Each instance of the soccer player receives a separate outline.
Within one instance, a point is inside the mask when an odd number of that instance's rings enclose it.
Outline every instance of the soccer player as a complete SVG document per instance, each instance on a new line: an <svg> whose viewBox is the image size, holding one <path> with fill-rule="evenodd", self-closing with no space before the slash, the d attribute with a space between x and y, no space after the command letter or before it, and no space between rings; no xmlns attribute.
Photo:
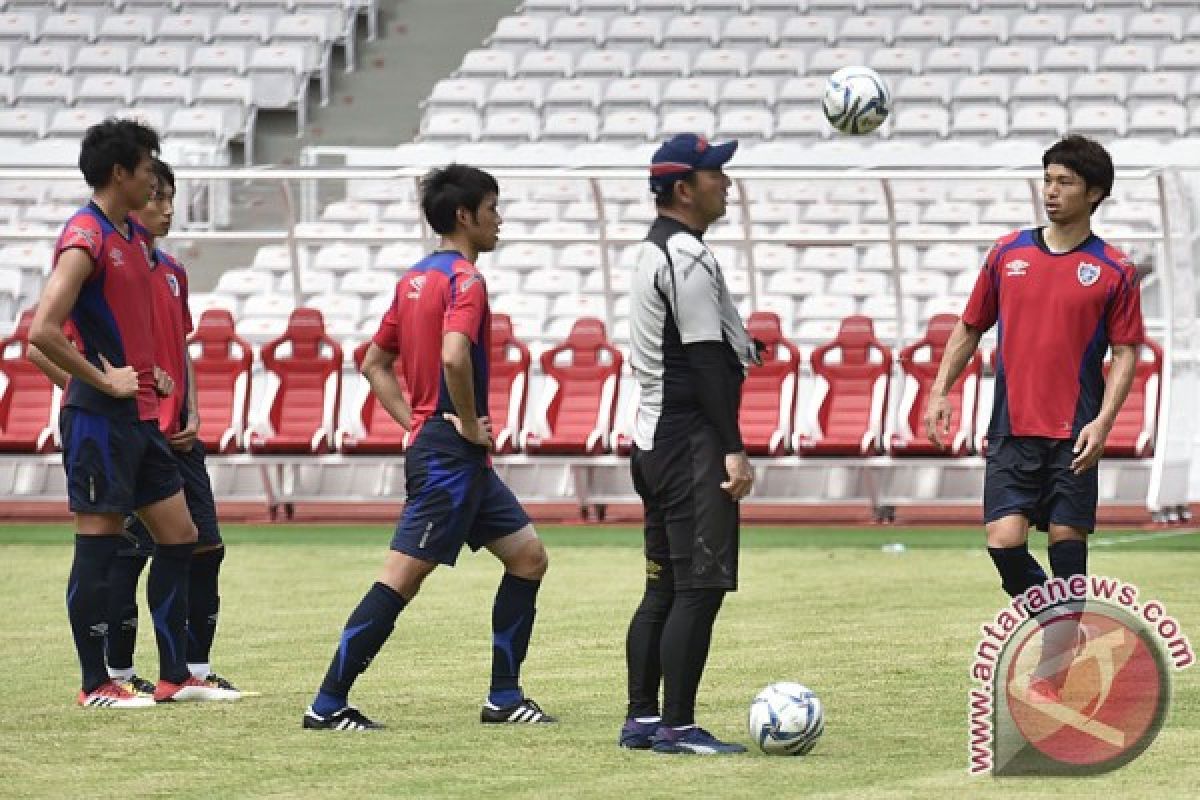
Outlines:
<svg viewBox="0 0 1200 800"><path fill-rule="evenodd" d="M1043 155L1046 226L1016 231L998 240L988 254L964 312L946 348L924 412L927 436L940 446L952 416L947 395L978 346L982 334L998 322L995 398L988 434L984 495L984 512L988 550L1007 593L1014 597L1046 580L1045 571L1026 547L1031 524L1048 533L1048 559L1055 578L1087 574L1087 536L1094 530L1097 501L1097 465L1118 412L1129 391L1144 333L1137 272L1126 256L1092 233L1090 216L1111 191L1115 172L1110 156L1098 142L1073 134L1052 145ZM1036 701L1056 702L1061 686L1060 657L1075 646L1076 626L1045 623L1041 661L1030 682L1030 697ZM1111 346L1112 364L1107 386L1103 377L1103 359Z"/></svg>
<svg viewBox="0 0 1200 800"><path fill-rule="evenodd" d="M485 547L505 565L492 610L493 654L490 691L481 711L482 723L554 723L521 689L518 676L533 629L536 596L547 567L547 554L523 508L491 467L488 452L492 442L487 410L491 317L484 278L473 265L479 253L495 249L502 219L497 209L498 186L492 175L472 167L453 164L429 173L421 183L421 205L428 224L442 237L439 248L404 273L361 367L376 397L398 423L413 433L405 459L407 500L380 577L348 619L321 688L303 717L303 728L360 732L382 727L347 702L350 688L388 639L398 615L415 596L424 580L439 564L453 566L464 543L474 550ZM393 369L397 354L413 400L409 407Z"/></svg>
<svg viewBox="0 0 1200 800"><path fill-rule="evenodd" d="M146 232L129 214L146 206L156 185L152 162L160 146L156 132L132 120L109 119L88 129L82 141L79 167L93 194L91 201L67 221L56 245L53 269L44 288L31 326L30 341L47 359L70 375L60 420L69 503L76 523L75 553L67 588L67 609L82 673L78 704L87 708L142 708L160 701L212 700L215 691L190 675L186 661L186 602L189 565L197 534L184 501L181 478L168 444L157 425L159 405L155 379L155 323L149 242ZM104 650L107 631L108 582L113 557L124 544L124 517L136 510L157 543L148 579L148 595L160 657L160 677L152 698L138 693L107 675ZM82 354L69 342L62 328L69 318L85 347Z"/></svg>
<svg viewBox="0 0 1200 800"><path fill-rule="evenodd" d="M631 363L640 391L631 464L634 485L643 502L647 583L627 635L628 713L618 739L622 747L670 753L708 754L745 752L743 745L722 742L694 723L695 699L708 654L714 622L726 593L737 589L739 502L752 490L753 475L738 428L739 397L747 366L758 361L757 351L734 305L720 267L701 238L708 227L724 215L730 181L722 169L736 151L737 141L713 145L697 135L681 134L666 141L653 156L649 181L659 213L640 248L632 287ZM664 702L659 710L659 684Z"/></svg>
<svg viewBox="0 0 1200 800"><path fill-rule="evenodd" d="M187 635L187 664L192 675L229 695L220 699L234 699L235 686L212 671L208 659L215 633L219 608L218 578L225 551L220 535L213 493L206 466L204 445L196 438L200 424L186 338L193 328L188 302L188 279L183 267L155 244L169 233L173 216L175 189L174 173L164 161L154 159L156 189L148 205L136 212L149 237L153 263L151 275L155 293L155 315L160 333L156 340L156 365L164 370L175 390L160 399L158 424L170 444L181 475L187 508L198 530L198 544L192 555L189 583ZM144 524L133 514L126 518L127 542L116 554L110 576L108 631L106 658L109 676L141 692L152 694L155 685L136 674L133 663L138 624L137 587L141 573L153 552L153 542ZM68 376L31 347L30 358L64 389Z"/></svg>

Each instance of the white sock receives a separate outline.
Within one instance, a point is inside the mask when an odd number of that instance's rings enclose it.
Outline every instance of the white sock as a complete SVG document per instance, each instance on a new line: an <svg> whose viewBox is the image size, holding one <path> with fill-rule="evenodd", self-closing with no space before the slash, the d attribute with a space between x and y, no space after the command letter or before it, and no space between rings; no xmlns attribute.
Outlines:
<svg viewBox="0 0 1200 800"><path fill-rule="evenodd" d="M204 663L188 663L188 667L193 677L197 678L199 680L205 680L211 672L211 664L206 662Z"/></svg>
<svg viewBox="0 0 1200 800"><path fill-rule="evenodd" d="M661 723L661 716L650 716L648 717L634 717L635 721L639 724L648 725L646 724Z"/></svg>
<svg viewBox="0 0 1200 800"><path fill-rule="evenodd" d="M135 671L133 667L122 669L116 669L109 667L108 670L109 675L112 680L121 681L129 681L134 677Z"/></svg>

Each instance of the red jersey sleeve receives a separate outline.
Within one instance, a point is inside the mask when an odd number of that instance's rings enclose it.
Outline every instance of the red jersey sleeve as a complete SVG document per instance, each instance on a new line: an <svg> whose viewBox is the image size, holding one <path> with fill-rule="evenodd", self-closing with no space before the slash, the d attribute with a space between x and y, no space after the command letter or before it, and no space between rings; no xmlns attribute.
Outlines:
<svg viewBox="0 0 1200 800"><path fill-rule="evenodd" d="M1000 249L998 243L990 250L983 266L980 271L961 318L965 324L984 330L990 329L997 321L999 308L997 265Z"/></svg>
<svg viewBox="0 0 1200 800"><path fill-rule="evenodd" d="M478 274L463 272L456 272L451 287L451 297L446 309L443 324L443 333L458 332L467 336L473 344L479 345L482 341L482 323L487 311L487 294L484 282Z"/></svg>
<svg viewBox="0 0 1200 800"><path fill-rule="evenodd" d="M1140 345L1145 339L1144 325L1141 307L1139 278L1133 265L1126 259L1122 258L1119 262L1121 269L1121 279L1117 284L1106 310L1106 322L1110 343L1120 345Z"/></svg>
<svg viewBox="0 0 1200 800"><path fill-rule="evenodd" d="M95 277L101 265L100 258L103 239L103 232L98 221L89 214L79 213L69 220L60 235L55 248L54 261L56 266L61 254L67 250L75 248L81 249L87 252L93 263L91 277Z"/></svg>
<svg viewBox="0 0 1200 800"><path fill-rule="evenodd" d="M398 322L399 284L394 292L392 304L385 313L372 340L375 345L391 353L398 353L400 348L398 336L399 328Z"/></svg>

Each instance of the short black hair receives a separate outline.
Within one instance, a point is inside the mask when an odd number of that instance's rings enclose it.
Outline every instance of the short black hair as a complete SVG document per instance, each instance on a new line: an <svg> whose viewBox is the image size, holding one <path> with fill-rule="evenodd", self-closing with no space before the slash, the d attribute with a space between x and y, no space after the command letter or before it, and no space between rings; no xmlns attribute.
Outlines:
<svg viewBox="0 0 1200 800"><path fill-rule="evenodd" d="M159 158L154 158L153 163L153 168L155 175L159 182L160 188L164 184L169 185L173 191L176 187L174 172L170 166L164 161Z"/></svg>
<svg viewBox="0 0 1200 800"><path fill-rule="evenodd" d="M421 204L424 215L432 229L440 235L452 234L457 225L456 215L459 208L465 208L473 215L477 214L487 194L499 194L498 183L492 175L480 169L460 164L452 164L431 171L420 181Z"/></svg>
<svg viewBox="0 0 1200 800"><path fill-rule="evenodd" d="M651 184L651 190L654 196L655 204L657 208L662 209L670 208L675 203L675 186L680 182L685 182L694 187L695 186L696 172L690 171L664 185L660 184L659 185Z"/></svg>
<svg viewBox="0 0 1200 800"><path fill-rule="evenodd" d="M1100 199L1092 205L1093 212L1102 201L1110 195L1115 179L1115 171L1111 157L1105 148L1098 142L1082 135L1073 134L1065 137L1046 150L1042 159L1043 169L1053 164L1068 168L1083 178L1086 189L1099 188L1103 191Z"/></svg>
<svg viewBox="0 0 1200 800"><path fill-rule="evenodd" d="M110 118L88 128L83 137L78 165L87 184L94 189L101 189L108 185L115 166L119 165L130 171L134 170L144 156L156 157L160 149L158 133L151 128L131 119Z"/></svg>

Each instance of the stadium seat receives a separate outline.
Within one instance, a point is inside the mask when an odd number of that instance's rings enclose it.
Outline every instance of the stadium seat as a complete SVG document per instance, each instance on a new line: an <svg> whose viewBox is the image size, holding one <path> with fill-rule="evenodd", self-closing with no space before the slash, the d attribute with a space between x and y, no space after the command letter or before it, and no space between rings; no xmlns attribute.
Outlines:
<svg viewBox="0 0 1200 800"><path fill-rule="evenodd" d="M1145 458L1153 455L1157 425L1163 355L1162 347L1148 338L1139 350L1133 381L1127 398L1117 415L1105 446L1105 456L1125 458ZM1110 360L1105 362L1104 373L1107 380L1111 364Z"/></svg>
<svg viewBox="0 0 1200 800"><path fill-rule="evenodd" d="M19 314L16 327L12 334L0 339L0 432L0 452L39 453L53 450L58 389L27 357L29 332L33 316L33 309L28 309Z"/></svg>
<svg viewBox="0 0 1200 800"><path fill-rule="evenodd" d="M546 382L540 410L534 416L529 427L521 433L521 449L531 453L552 454L599 454L606 450L616 408L623 355L607 341L604 324L598 319L585 317L577 320L567 340L541 354L540 362ZM556 363L561 355L569 357L569 364Z"/></svg>
<svg viewBox="0 0 1200 800"><path fill-rule="evenodd" d="M798 348L784 337L779 316L770 311L756 311L749 316L746 323L747 330L756 342L762 344L761 356L763 364L750 367L742 387L739 415L739 426L747 455L778 456L787 454L791 442L791 429L795 415L800 354Z"/></svg>
<svg viewBox="0 0 1200 800"><path fill-rule="evenodd" d="M335 440L338 451L349 454L371 454L400 453L408 447L410 432L397 423L371 390L366 378L360 375L358 381L357 409L350 414L342 414L344 420L336 435ZM360 372L371 341L367 340L354 349L353 355L355 367ZM401 372L401 363L398 357L394 363L397 380L407 400L409 392Z"/></svg>
<svg viewBox="0 0 1200 800"><path fill-rule="evenodd" d="M877 454L882 444L883 418L887 403L887 385L892 363L892 353L876 339L872 322L868 317L854 315L843 319L834 340L815 348L810 359L817 383L808 413L807 430L794 436L795 449L798 454L861 456Z"/></svg>
<svg viewBox="0 0 1200 800"><path fill-rule="evenodd" d="M234 453L239 449L246 426L249 409L253 352L249 343L236 334L232 315L228 309L210 308L201 313L198 325L188 340L192 355L197 401L201 424L198 437L210 454Z"/></svg>
<svg viewBox="0 0 1200 800"><path fill-rule="evenodd" d="M266 413L246 434L246 446L249 451L263 453L325 453L332 449L341 389L342 350L339 344L325 333L324 322L318 310L299 307L292 312L283 335L263 345L261 360L268 374ZM290 346L290 355L280 352Z"/></svg>
<svg viewBox="0 0 1200 800"><path fill-rule="evenodd" d="M977 352L973 355L947 396L951 411L949 434L944 438L949 447L943 450L929 442L924 432L923 417L924 409L947 343L958 321L957 314L937 314L930 319L924 336L899 352L900 384L896 420L898 429L887 436L887 450L892 455L959 456L966 455L971 447L982 371L982 356Z"/></svg>
<svg viewBox="0 0 1200 800"><path fill-rule="evenodd" d="M514 334L509 316L502 314L493 314L491 323L488 409L492 426L495 453L513 453L518 449L521 426L525 416L531 358L528 348Z"/></svg>

